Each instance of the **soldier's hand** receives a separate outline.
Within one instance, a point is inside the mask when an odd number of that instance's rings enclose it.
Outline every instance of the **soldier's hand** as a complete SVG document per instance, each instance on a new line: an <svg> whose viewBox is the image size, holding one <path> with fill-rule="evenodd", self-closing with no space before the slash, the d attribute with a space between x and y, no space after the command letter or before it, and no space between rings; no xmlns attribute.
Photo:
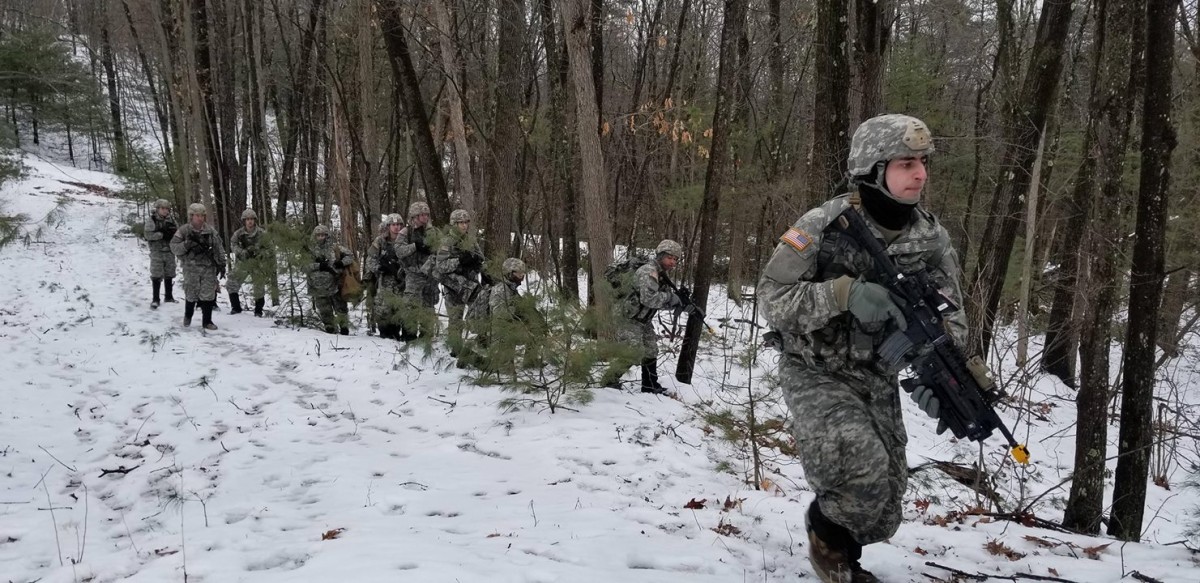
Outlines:
<svg viewBox="0 0 1200 583"><path fill-rule="evenodd" d="M684 286L679 288L677 294L680 299L683 306L690 306L693 302L691 294L691 291L688 287Z"/></svg>
<svg viewBox="0 0 1200 583"><path fill-rule="evenodd" d="M889 291L884 287L878 284L856 280L851 284L847 306L849 311L862 323L875 323L884 322L890 319L894 320L901 330L907 329L907 323L900 309L891 298Z"/></svg>
<svg viewBox="0 0 1200 583"><path fill-rule="evenodd" d="M924 385L919 385L910 394L910 398L915 402L922 411L932 418L940 420L939 421L936 433L940 435L948 428L940 416L940 400L934 395L934 391L929 387Z"/></svg>
<svg viewBox="0 0 1200 583"><path fill-rule="evenodd" d="M218 270L217 274L219 279L225 279L226 275L226 267L223 265L218 268Z"/></svg>

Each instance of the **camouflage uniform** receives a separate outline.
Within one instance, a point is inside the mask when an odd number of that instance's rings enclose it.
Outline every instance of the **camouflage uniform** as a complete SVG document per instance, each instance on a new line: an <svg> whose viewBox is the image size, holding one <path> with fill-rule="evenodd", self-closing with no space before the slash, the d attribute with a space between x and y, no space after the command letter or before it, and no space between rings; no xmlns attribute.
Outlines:
<svg viewBox="0 0 1200 583"><path fill-rule="evenodd" d="M148 242L150 250L150 272L152 279L173 279L176 275L176 262L170 246L171 237L178 228L175 218L170 215L166 218L160 217L156 209L146 221L144 227L144 238Z"/></svg>
<svg viewBox="0 0 1200 583"><path fill-rule="evenodd" d="M430 227L414 227L410 224L400 231L399 240L403 242L397 248L397 254L403 267L404 279L404 314L402 318L403 338L409 339L430 334L436 325L436 315L434 311L440 297L440 293L437 280L433 276L433 262L432 251L426 242L432 235Z"/></svg>
<svg viewBox="0 0 1200 583"><path fill-rule="evenodd" d="M464 310L482 289L480 281L484 258L477 239L473 233L464 234L452 225L435 255L434 276L445 287L445 299L449 322L448 339L452 354L457 351L457 346L462 340Z"/></svg>
<svg viewBox="0 0 1200 583"><path fill-rule="evenodd" d="M237 260L227 281L227 288L232 298L236 296L248 278L251 282L255 305L256 315L261 315L262 306L265 302L265 293L268 286L272 291L273 297L278 295L275 267L275 256L267 241L267 236L263 228L256 225L252 232L243 227L235 231L231 239L231 250Z"/></svg>
<svg viewBox="0 0 1200 583"><path fill-rule="evenodd" d="M400 321L400 308L403 300L404 280L404 273L400 265L397 253L399 247L405 243L398 237L393 240L389 240L386 233L374 239L367 252L365 270L372 275L375 287L373 308L375 321L381 337L386 338L399 339ZM383 256L390 256L392 268L386 268L384 264L390 262L381 260Z"/></svg>
<svg viewBox="0 0 1200 583"><path fill-rule="evenodd" d="M205 224L201 230L195 232L190 222L179 227L169 244L172 252L181 259L184 282L185 301L190 302L214 302L219 285L218 278L224 276L225 264L225 254L221 237L211 225Z"/></svg>
<svg viewBox="0 0 1200 583"><path fill-rule="evenodd" d="M658 355L657 335L653 326L653 318L659 310L672 307L677 297L672 288L662 281L666 276L657 261L640 266L634 273L632 279L632 290L617 304L617 339L623 344L640 347L642 357L646 359L656 359Z"/></svg>
<svg viewBox="0 0 1200 583"><path fill-rule="evenodd" d="M330 236L323 241L314 240L308 249L313 262L308 265L307 281L309 292L316 310L319 314L326 332L348 334L348 306L341 294L342 277L345 271L354 261L353 252L348 248L335 243ZM318 231L324 227L318 227Z"/></svg>
<svg viewBox="0 0 1200 583"><path fill-rule="evenodd" d="M871 257L832 225L838 214L851 207L848 195L842 195L803 215L778 244L760 279L757 291L763 318L782 335L784 353L779 372L786 400L794 419L792 429L808 482L817 494L821 510L828 518L848 529L859 544L878 542L892 536L900 523L902 498L907 485L906 436L901 414L896 375L877 362L876 350L889 331L890 322L863 324L839 307L832 281L843 275L870 281L876 276ZM957 257L947 233L934 216L917 207L907 228L886 237L867 214L866 218L879 238L887 243L886 250L901 271L911 274L925 269L948 297L962 306ZM953 337L965 338L965 318L960 311L947 319Z"/></svg>

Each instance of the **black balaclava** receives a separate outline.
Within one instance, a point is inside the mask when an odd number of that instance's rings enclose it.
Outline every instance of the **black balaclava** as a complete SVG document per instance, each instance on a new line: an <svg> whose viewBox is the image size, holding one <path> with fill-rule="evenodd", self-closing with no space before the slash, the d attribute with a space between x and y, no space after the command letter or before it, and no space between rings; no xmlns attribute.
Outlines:
<svg viewBox="0 0 1200 583"><path fill-rule="evenodd" d="M917 203L903 203L893 198L873 185L877 184L886 188L885 180L880 176L886 163L876 164L871 174L864 179L858 180L858 188L862 205L869 215L882 227L892 230L902 230L911 220Z"/></svg>

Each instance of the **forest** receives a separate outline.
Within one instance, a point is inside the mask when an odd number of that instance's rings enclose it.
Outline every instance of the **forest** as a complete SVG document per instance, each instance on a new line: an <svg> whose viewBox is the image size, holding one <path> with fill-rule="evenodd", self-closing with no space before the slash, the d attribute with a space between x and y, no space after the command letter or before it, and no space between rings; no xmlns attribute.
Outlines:
<svg viewBox="0 0 1200 583"><path fill-rule="evenodd" d="M1064 525L1089 534L1101 530L1109 414L1118 419L1121 445L1108 533L1131 541L1139 536L1153 447L1164 436L1200 432L1155 389L1200 318L1196 236L1200 170L1200 11L1192 0L0 0L0 146L53 152L84 167L118 173L149 201L203 202L220 234L231 235L248 207L266 224L330 225L343 243L360 254L379 231L381 216L426 200L437 226L459 207L476 215L490 260L520 257L565 296L607 306L602 274L619 249L650 249L665 237L684 244L683 276L702 306L711 293L750 303L759 273L782 232L806 210L843 191L850 134L861 121L881 113L907 113L927 122L937 143L923 202L949 230L963 268L972 350L990 359L1014 350L1020 363L1053 374L1077 391L1077 455ZM996 342L1001 327L1017 329L1017 343ZM689 321L688 338L694 348L702 326ZM1029 350L1029 337L1044 336L1043 349Z"/></svg>

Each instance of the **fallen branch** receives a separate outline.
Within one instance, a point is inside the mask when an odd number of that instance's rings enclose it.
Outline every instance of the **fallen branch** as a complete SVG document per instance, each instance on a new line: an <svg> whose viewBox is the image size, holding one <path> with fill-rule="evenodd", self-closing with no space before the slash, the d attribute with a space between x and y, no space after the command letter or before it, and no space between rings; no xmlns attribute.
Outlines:
<svg viewBox="0 0 1200 583"><path fill-rule="evenodd" d="M1144 575L1139 572L1135 570L1130 575L1135 579L1149 583L1164 583L1158 579Z"/></svg>
<svg viewBox="0 0 1200 583"><path fill-rule="evenodd" d="M950 572L959 577L964 577L970 580L977 581L986 581L989 579L995 579L1015 581L1022 579L1041 581L1049 581L1063 583L1077 583L1071 580L1056 577L1036 575L1027 573L1015 573L1012 575L992 575L980 573L970 573L942 565L932 561L926 561L924 565L945 570ZM931 575L926 574L927 577L936 578Z"/></svg>
<svg viewBox="0 0 1200 583"><path fill-rule="evenodd" d="M103 477L109 474L117 474L124 475L142 466L140 465L128 468L122 465L115 469L110 470L102 468L102 472L99 477Z"/></svg>
<svg viewBox="0 0 1200 583"><path fill-rule="evenodd" d="M73 472L77 471L76 469L66 464L60 460L43 447L39 445L38 447L47 454L64 467Z"/></svg>
<svg viewBox="0 0 1200 583"><path fill-rule="evenodd" d="M985 512L978 515L1015 522L1027 526L1044 528L1070 534L1077 534L1060 524L1040 518L1028 512L998 513L989 513Z"/></svg>

